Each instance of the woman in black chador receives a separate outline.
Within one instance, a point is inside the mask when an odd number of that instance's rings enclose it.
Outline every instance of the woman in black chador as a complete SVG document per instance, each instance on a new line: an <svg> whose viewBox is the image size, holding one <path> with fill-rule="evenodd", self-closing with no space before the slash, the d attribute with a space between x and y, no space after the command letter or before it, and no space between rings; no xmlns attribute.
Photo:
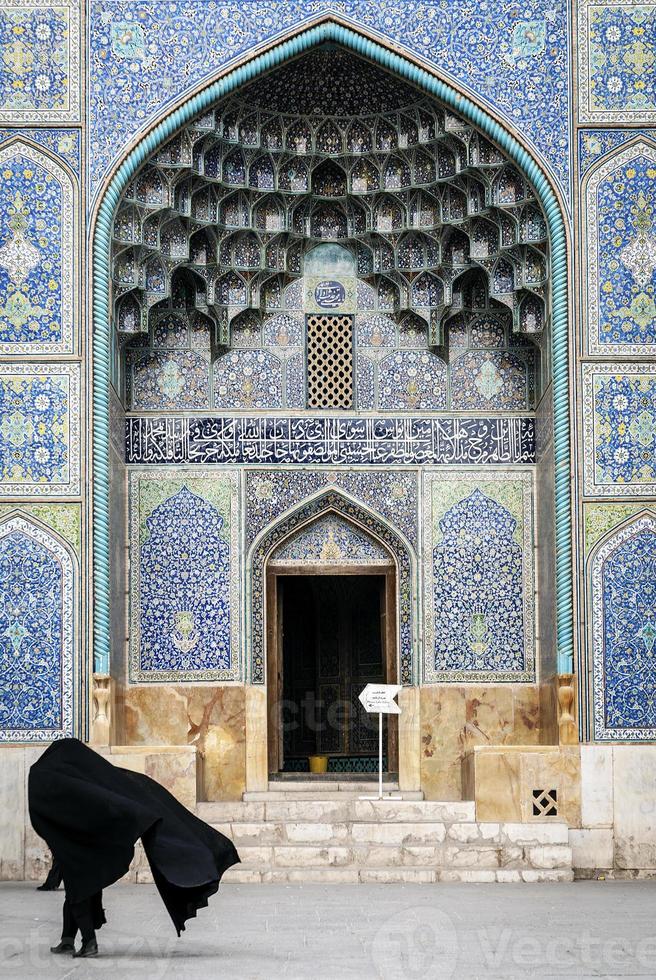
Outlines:
<svg viewBox="0 0 656 980"><path fill-rule="evenodd" d="M36 833L45 840L61 870L66 893L61 942L50 950L54 953L72 953L75 957L97 956L96 929L106 922L102 905L102 890L125 875L133 856L135 843L140 837L158 889L179 936L187 919L192 918L217 890L223 873L240 859L231 841L189 812L165 788L147 776L118 768L74 738L54 742L29 770L29 806L31 821ZM79 929L82 940L82 947L75 953L74 941Z"/></svg>

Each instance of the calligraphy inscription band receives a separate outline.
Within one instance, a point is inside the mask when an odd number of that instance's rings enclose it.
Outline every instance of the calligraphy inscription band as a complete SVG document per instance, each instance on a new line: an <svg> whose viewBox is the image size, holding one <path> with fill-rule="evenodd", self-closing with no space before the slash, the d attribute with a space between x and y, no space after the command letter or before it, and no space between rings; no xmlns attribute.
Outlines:
<svg viewBox="0 0 656 980"><path fill-rule="evenodd" d="M351 464L529 464L535 462L535 420L529 417L485 418L442 417L436 418L300 417L170 417L135 417L126 419L126 463L139 465L237 463L254 464L308 463Z"/></svg>

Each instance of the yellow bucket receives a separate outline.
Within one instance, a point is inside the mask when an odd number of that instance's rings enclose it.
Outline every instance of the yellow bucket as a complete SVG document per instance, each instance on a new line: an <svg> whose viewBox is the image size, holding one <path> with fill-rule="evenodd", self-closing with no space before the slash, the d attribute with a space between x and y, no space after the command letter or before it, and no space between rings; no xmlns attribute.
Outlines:
<svg viewBox="0 0 656 980"><path fill-rule="evenodd" d="M328 756L324 755L311 755L309 758L309 768L311 773L316 774L322 774L327 772L328 762Z"/></svg>

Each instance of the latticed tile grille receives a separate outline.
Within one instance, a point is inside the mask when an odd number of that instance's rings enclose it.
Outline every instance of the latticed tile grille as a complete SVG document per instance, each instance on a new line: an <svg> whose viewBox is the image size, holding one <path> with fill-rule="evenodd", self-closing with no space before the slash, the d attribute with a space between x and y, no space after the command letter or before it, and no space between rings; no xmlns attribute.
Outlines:
<svg viewBox="0 0 656 980"><path fill-rule="evenodd" d="M353 404L353 317L349 315L329 315L313 314L307 316L307 365L308 387L307 408L351 408Z"/></svg>

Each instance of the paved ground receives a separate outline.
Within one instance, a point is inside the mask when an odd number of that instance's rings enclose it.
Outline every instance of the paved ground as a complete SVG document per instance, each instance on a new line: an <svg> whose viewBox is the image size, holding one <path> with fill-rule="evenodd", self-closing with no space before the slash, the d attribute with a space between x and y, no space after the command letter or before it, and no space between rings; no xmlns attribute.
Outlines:
<svg viewBox="0 0 656 980"><path fill-rule="evenodd" d="M15 980L116 977L120 980L204 980L214 978L309 980L455 978L466 980L475 978L656 977L656 882L591 881L571 884L505 885L226 885L178 940L153 886L118 884L105 893L108 923L99 934L100 958L87 961L49 955L48 946L58 939L62 893L37 893L33 884L9 883L0 884L0 977Z"/></svg>

